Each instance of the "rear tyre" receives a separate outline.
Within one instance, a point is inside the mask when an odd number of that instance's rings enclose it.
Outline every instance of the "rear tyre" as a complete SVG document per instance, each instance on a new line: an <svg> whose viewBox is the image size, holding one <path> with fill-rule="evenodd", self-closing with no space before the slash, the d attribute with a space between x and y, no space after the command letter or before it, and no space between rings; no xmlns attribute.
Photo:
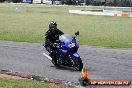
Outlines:
<svg viewBox="0 0 132 88"><path fill-rule="evenodd" d="M81 71L83 67L83 64L81 58L78 58L73 60L75 69L79 71Z"/></svg>

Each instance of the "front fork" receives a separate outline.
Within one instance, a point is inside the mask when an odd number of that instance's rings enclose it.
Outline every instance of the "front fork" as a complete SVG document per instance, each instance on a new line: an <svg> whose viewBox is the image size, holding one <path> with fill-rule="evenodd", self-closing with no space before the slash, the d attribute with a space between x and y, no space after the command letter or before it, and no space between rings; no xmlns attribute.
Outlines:
<svg viewBox="0 0 132 88"><path fill-rule="evenodd" d="M71 53L73 54L69 55L71 60L72 66L73 68L75 64L74 61L75 60L81 57L80 56L77 52L75 53Z"/></svg>
<svg viewBox="0 0 132 88"><path fill-rule="evenodd" d="M80 56L77 52L75 53L70 54L70 58L72 59L76 59L80 58Z"/></svg>
<svg viewBox="0 0 132 88"><path fill-rule="evenodd" d="M62 64L68 66L73 67L74 65L74 61L72 60L80 58L80 55L76 52L77 53L73 53L67 56L63 57L60 58L64 58L62 60Z"/></svg>

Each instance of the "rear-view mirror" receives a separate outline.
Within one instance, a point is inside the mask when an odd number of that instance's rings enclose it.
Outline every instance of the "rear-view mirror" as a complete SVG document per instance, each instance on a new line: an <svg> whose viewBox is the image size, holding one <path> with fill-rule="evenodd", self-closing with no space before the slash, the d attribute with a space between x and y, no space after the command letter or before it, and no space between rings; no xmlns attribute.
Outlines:
<svg viewBox="0 0 132 88"><path fill-rule="evenodd" d="M78 34L79 36L79 31L75 32L76 37Z"/></svg>

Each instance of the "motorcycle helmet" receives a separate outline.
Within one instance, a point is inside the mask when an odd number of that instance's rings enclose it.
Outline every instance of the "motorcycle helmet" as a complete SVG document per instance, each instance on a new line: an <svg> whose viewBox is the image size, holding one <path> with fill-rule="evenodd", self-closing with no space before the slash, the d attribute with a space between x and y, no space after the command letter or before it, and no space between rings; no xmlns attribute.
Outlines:
<svg viewBox="0 0 132 88"><path fill-rule="evenodd" d="M55 21L51 21L49 24L49 29L56 29L57 27L57 23Z"/></svg>

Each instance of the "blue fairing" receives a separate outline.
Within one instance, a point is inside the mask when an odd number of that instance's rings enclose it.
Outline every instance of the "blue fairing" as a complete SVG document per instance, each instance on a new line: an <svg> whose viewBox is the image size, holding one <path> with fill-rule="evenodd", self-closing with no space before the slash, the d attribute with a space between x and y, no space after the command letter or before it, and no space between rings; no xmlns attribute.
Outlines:
<svg viewBox="0 0 132 88"><path fill-rule="evenodd" d="M78 46L76 42L76 40L72 40L71 42L64 42L64 44L61 44L60 47L61 49L70 51L74 48L78 48ZM70 44L74 44L74 47L70 48L69 46Z"/></svg>
<svg viewBox="0 0 132 88"><path fill-rule="evenodd" d="M74 53L70 55L72 59L76 59L81 57L80 56L77 52L75 53Z"/></svg>
<svg viewBox="0 0 132 88"><path fill-rule="evenodd" d="M78 43L77 45L76 38L74 36L67 34L65 34L61 36L60 35L59 40L62 42L65 42L63 43L62 43L59 45L59 49L58 49L60 53L60 55L64 58L66 54L65 53L67 50L68 54L68 56L69 54L71 58L77 58L81 56L77 53L78 47Z"/></svg>

